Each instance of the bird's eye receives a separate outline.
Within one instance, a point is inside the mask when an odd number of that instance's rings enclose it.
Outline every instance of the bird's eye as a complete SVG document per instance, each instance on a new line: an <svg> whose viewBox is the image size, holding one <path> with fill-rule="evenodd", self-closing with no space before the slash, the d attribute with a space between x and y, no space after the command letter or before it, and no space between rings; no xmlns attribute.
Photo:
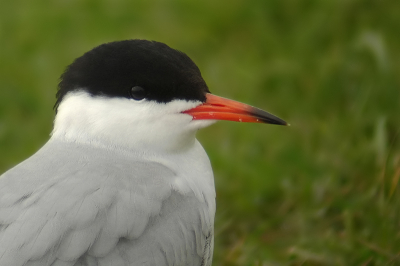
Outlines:
<svg viewBox="0 0 400 266"><path fill-rule="evenodd" d="M146 93L144 89L142 87L138 86L133 86L135 87L132 87L130 91L130 95L132 98L133 99L138 101L144 99L146 97Z"/></svg>

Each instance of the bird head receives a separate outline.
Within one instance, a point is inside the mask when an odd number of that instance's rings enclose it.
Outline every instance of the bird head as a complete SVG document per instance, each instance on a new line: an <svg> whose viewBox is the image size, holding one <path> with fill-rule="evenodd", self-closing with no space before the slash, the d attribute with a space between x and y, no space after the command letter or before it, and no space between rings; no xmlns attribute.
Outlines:
<svg viewBox="0 0 400 266"><path fill-rule="evenodd" d="M218 120L265 123L286 125L285 121L269 113L257 108L211 94L197 66L187 55L160 42L141 40L127 40L108 43L98 46L75 60L62 74L55 105L56 115L52 137L64 140L95 144L106 146L116 146L120 148L151 151L178 151L189 147L194 143L196 131L213 123Z"/></svg>

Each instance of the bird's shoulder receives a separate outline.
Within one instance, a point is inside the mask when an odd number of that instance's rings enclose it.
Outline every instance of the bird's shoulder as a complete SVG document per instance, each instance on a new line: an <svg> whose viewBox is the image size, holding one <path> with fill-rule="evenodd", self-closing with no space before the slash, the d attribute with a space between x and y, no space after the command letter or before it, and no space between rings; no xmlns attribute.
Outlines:
<svg viewBox="0 0 400 266"><path fill-rule="evenodd" d="M176 223L184 221L185 227L188 222L201 228L208 218L206 206L190 195L183 195L173 190L171 185L176 177L175 172L160 163L143 160L120 153L111 154L107 150L75 144L48 143L34 155L0 177L0 265L31 265L26 263L38 263L42 265L49 265L57 260L77 263L81 260L109 259L117 254L136 254L145 258L150 256L147 252L156 252L146 245L164 239L156 245L156 250L160 251L160 247L172 236L168 234L161 238L153 234L160 228L160 233L170 231L172 224L159 225L159 217L177 212L178 216L166 220ZM210 228L201 229L185 228L185 232L197 232L199 240L204 239ZM186 217L186 211L190 205L203 213ZM129 265L126 256L118 257L125 265ZM164 260L168 258L163 254L155 257ZM87 260L83 265L91 265ZM143 240L150 238L148 242Z"/></svg>

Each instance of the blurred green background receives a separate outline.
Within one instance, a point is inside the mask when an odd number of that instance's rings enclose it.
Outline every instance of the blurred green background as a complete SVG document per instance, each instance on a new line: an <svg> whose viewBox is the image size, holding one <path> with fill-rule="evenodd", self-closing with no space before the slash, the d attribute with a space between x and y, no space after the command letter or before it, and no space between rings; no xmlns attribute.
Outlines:
<svg viewBox="0 0 400 266"><path fill-rule="evenodd" d="M32 154L45 143L51 131L56 88L60 74L72 60L101 43L117 40L139 38L161 41L188 54L198 65L211 91L215 94L245 102L266 109L291 123L291 127L221 122L198 133L198 137L207 151L213 164L217 193L216 231L214 265L400 265L400 1L326 0L322 1L268 0L193 1L63 0L47 1L0 1L0 171L4 171Z"/></svg>

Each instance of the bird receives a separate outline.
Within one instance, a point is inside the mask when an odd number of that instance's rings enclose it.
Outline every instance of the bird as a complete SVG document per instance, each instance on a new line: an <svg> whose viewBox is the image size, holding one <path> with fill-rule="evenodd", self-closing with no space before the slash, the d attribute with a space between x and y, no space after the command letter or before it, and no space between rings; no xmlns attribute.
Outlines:
<svg viewBox="0 0 400 266"><path fill-rule="evenodd" d="M263 110L212 94L208 88L197 65L184 53L157 41L131 39L101 44L74 60L65 70L61 76L56 95L54 125L48 141L33 155L0 176L0 266L95 266L152 265L188 265L207 266L212 264L214 240L214 219L216 208L216 194L213 174L209 158L195 135L199 129L209 126L219 120L287 125L285 121Z"/></svg>

